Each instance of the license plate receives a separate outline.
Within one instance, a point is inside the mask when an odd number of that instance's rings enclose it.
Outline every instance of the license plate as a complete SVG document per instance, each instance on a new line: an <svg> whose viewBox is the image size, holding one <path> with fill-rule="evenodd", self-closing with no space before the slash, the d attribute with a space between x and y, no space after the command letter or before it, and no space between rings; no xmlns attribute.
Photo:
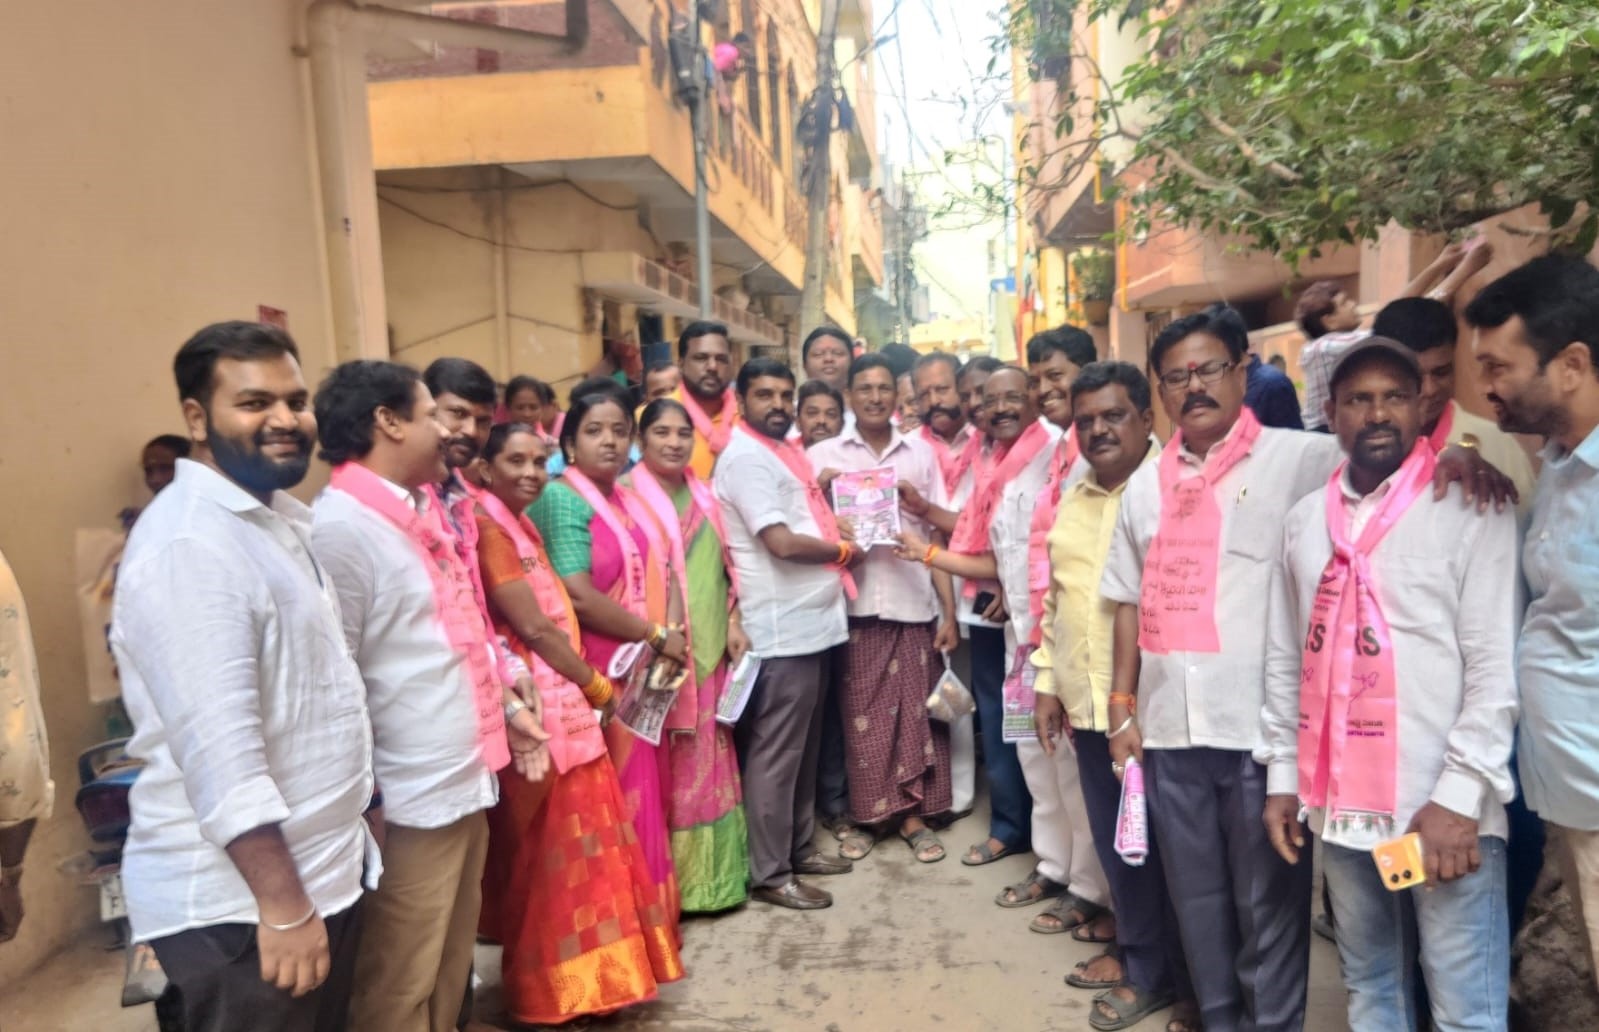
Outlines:
<svg viewBox="0 0 1599 1032"><path fill-rule="evenodd" d="M120 872L109 875L100 881L100 916L102 922L123 918L127 916L127 911Z"/></svg>

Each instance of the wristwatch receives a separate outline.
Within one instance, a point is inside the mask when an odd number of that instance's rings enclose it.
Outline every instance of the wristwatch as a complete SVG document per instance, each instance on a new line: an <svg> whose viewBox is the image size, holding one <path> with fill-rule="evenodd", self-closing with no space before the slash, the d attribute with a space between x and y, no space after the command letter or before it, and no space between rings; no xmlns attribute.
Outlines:
<svg viewBox="0 0 1599 1032"><path fill-rule="evenodd" d="M504 717L506 724L510 724L515 716L523 710L527 709L526 703L518 699L505 704L504 709Z"/></svg>

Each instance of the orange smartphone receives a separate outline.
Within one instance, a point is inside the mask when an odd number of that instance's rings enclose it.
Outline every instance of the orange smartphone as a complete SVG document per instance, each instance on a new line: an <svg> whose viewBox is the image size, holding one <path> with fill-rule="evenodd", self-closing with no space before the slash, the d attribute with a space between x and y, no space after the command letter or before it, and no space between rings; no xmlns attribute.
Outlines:
<svg viewBox="0 0 1599 1032"><path fill-rule="evenodd" d="M1389 891L1398 892L1424 884L1426 880L1419 835L1413 832L1379 844L1372 849L1372 856L1384 885Z"/></svg>

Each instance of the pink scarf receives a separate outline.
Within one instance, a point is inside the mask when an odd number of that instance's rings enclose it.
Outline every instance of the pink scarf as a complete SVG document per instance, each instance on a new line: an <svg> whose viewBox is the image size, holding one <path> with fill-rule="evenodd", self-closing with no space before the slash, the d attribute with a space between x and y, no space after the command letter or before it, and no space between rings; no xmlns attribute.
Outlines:
<svg viewBox="0 0 1599 1032"><path fill-rule="evenodd" d="M706 442L709 449L714 456L720 456L729 443L733 429L737 422L737 401L732 387L726 388L723 395L720 425L705 413L697 398L685 387L678 390L678 397L688 414L695 430Z"/></svg>
<svg viewBox="0 0 1599 1032"><path fill-rule="evenodd" d="M623 513L643 530L654 556L669 555L669 548L662 538L662 531L649 508L635 493L619 484L614 485L610 498L606 497L593 482L572 465L561 473L561 479L587 502L615 537L621 554L623 570L621 605L637 616L648 618L648 573L645 556L622 518Z"/></svg>
<svg viewBox="0 0 1599 1032"><path fill-rule="evenodd" d="M676 593L682 606L684 634L692 644L692 628L688 611L686 554L692 539L686 532L672 499L643 463L630 470L629 476L636 495L651 509L665 535L670 568L675 582ZM668 730L691 731L698 727L698 683L692 662L685 666L686 680L666 718L665 726Z"/></svg>
<svg viewBox="0 0 1599 1032"><path fill-rule="evenodd" d="M1037 645L1041 642L1044 600L1050 587L1051 565L1046 538L1053 525L1059 508L1064 481L1081 454L1074 425L1059 439L1050 469L1048 480L1035 500L1029 528L1028 560L1029 608L1033 621L1032 644Z"/></svg>
<svg viewBox="0 0 1599 1032"><path fill-rule="evenodd" d="M942 479L948 496L953 499L963 478L972 466L975 458L982 452L981 441L982 435L973 429L966 441L957 451L924 424L918 431L932 449L937 459Z"/></svg>
<svg viewBox="0 0 1599 1032"><path fill-rule="evenodd" d="M557 773L563 773L606 754L606 745L593 709L578 686L555 671L534 650L527 650L531 671L544 703L544 727L552 735L548 744ZM526 580L541 611L551 619L575 649L579 649L578 623L567 592L549 564L539 531L525 515L512 512L501 500L486 490L479 494L478 503L486 515L507 534L514 545Z"/></svg>
<svg viewBox="0 0 1599 1032"><path fill-rule="evenodd" d="M1443 452L1450 444L1450 437L1452 433L1455 416L1455 401L1449 400L1433 431L1427 438L1435 454Z"/></svg>
<svg viewBox="0 0 1599 1032"><path fill-rule="evenodd" d="M426 513L420 513L395 495L383 479L356 463L344 463L334 468L329 484L376 512L402 531L416 550L431 581L436 613L443 625L447 642L463 660L474 694L480 756L490 771L498 771L510 763L503 708L503 683L489 629L484 617L475 559L469 561L454 536L448 530L441 502L433 485L423 489L429 503Z"/></svg>
<svg viewBox="0 0 1599 1032"><path fill-rule="evenodd" d="M973 492L959 516L949 543L951 552L969 555L981 555L992 551L989 532L1006 485L1016 478L1051 440L1045 421L1037 420L1008 445L997 446L991 461L979 470Z"/></svg>
<svg viewBox="0 0 1599 1032"><path fill-rule="evenodd" d="M805 488L807 508L817 525L820 538L829 543L836 543L840 541L836 520L824 493L818 485L814 470L804 449L797 442L772 440L760 432L746 427L744 433L772 453L799 482ZM853 600L858 596L854 578L847 568L838 565L837 570L847 598Z"/></svg>
<svg viewBox="0 0 1599 1032"><path fill-rule="evenodd" d="M1198 475L1181 479L1183 434L1179 430L1163 449L1159 461L1161 512L1158 530L1147 552L1142 574L1139 646L1154 655L1182 651L1217 653L1220 649L1215 614L1222 531L1222 514L1213 486L1250 453L1262 427L1249 408L1243 407L1229 435L1210 450Z"/></svg>
<svg viewBox="0 0 1599 1032"><path fill-rule="evenodd" d="M1396 681L1391 633L1383 614L1369 559L1388 532L1431 485L1437 459L1427 439L1419 439L1356 541L1350 542L1348 503L1340 486L1347 462L1333 476L1326 490L1326 520L1334 551L1319 579L1305 647L1301 683L1298 765L1301 798L1308 807L1331 807L1330 822L1349 826L1377 824L1384 834L1390 833L1396 805L1397 727Z"/></svg>

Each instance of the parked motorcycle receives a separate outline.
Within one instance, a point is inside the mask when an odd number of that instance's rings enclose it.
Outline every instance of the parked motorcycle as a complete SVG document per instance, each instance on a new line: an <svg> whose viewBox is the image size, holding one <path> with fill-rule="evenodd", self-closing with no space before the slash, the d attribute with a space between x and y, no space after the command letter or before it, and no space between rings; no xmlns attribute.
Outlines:
<svg viewBox="0 0 1599 1032"><path fill-rule="evenodd" d="M126 753L127 738L117 738L100 743L80 753L78 764L80 783L74 802L93 844L90 849L63 866L98 889L101 921L115 926L115 941L107 948L124 950L125 972L122 1000L124 1008L154 1003L161 1032L181 1032L181 1014L175 990L170 987L153 950L146 944L133 943L122 887L120 864L130 821L129 794L143 764Z"/></svg>

